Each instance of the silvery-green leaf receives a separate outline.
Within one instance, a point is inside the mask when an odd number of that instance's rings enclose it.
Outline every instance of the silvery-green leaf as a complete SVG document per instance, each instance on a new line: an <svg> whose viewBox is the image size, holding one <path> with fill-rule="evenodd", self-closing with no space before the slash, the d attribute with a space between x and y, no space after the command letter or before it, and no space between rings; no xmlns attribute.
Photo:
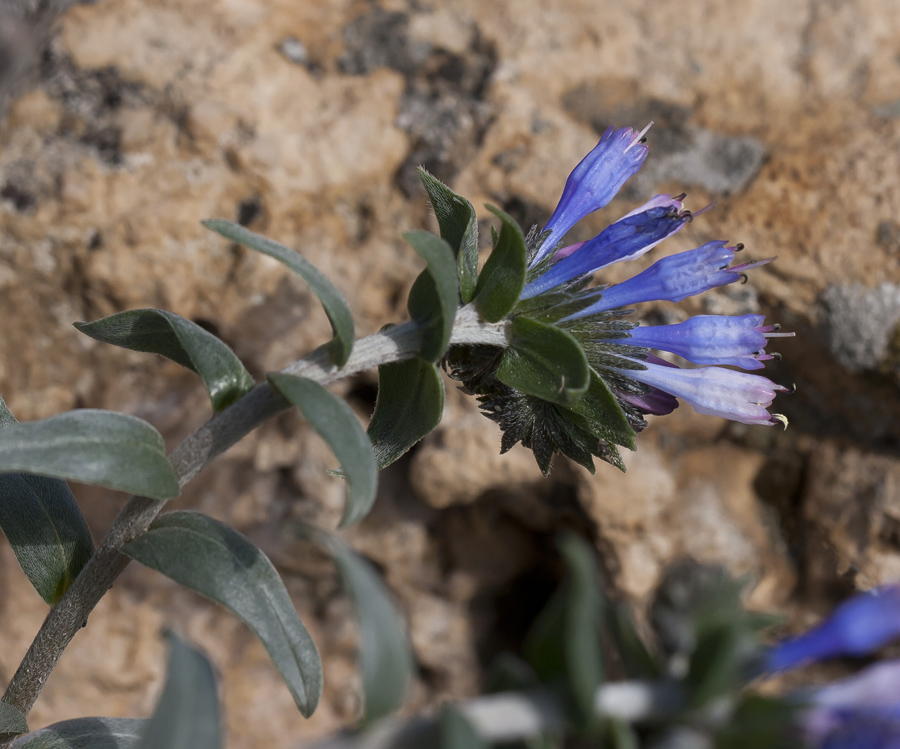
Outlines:
<svg viewBox="0 0 900 749"><path fill-rule="evenodd" d="M13 743L11 749L139 749L143 730L148 722L144 719L124 718L90 717L63 721L18 738Z"/></svg>
<svg viewBox="0 0 900 749"><path fill-rule="evenodd" d="M121 552L227 608L252 629L259 637L285 681L301 713L308 718L317 705L322 690L322 668L317 650L301 620L278 573L268 558L244 536L226 524L196 512L178 511L164 514L154 521L147 532L123 547Z"/></svg>
<svg viewBox="0 0 900 749"><path fill-rule="evenodd" d="M221 735L222 731L215 677L209 660L199 651L169 634L171 648L165 684L153 714L147 723L139 749L219 749L222 745Z"/></svg>
<svg viewBox="0 0 900 749"><path fill-rule="evenodd" d="M489 209L501 219L501 229L491 253L479 277L474 299L475 308L487 322L497 322L509 315L517 304L525 283L527 264L527 257L525 241L521 228L509 215L499 209L489 206Z"/></svg>
<svg viewBox="0 0 900 749"><path fill-rule="evenodd" d="M334 332L334 337L330 344L332 359L337 367L342 367L349 357L354 339L354 322L349 306L341 293L325 275L293 249L255 233L235 222L219 219L202 221L204 226L230 240L277 259L302 278L321 302Z"/></svg>
<svg viewBox="0 0 900 749"><path fill-rule="evenodd" d="M73 495L66 483L59 479L20 473L2 473L0 477L0 527L7 538L23 571L37 591L48 604L52 605L62 596L93 553L94 547L90 531ZM0 429L17 423L0 397Z"/></svg>
<svg viewBox="0 0 900 749"><path fill-rule="evenodd" d="M342 475L348 479L350 487L341 526L346 526L357 522L367 515L376 497L378 467L370 440L352 410L343 400L312 380L289 374L274 373L267 376L269 381L284 397L297 407L318 433L327 442L340 463Z"/></svg>
<svg viewBox="0 0 900 749"><path fill-rule="evenodd" d="M0 702L0 737L5 736L27 733L29 729L27 723L26 716L13 706L4 702Z"/></svg>
<svg viewBox="0 0 900 749"><path fill-rule="evenodd" d="M195 323L171 312L155 309L136 309L115 314L93 322L78 322L73 325L81 332L97 340L132 350L162 355L199 374L208 392L215 412L221 411L255 386L253 379L231 349L221 340Z"/></svg>
<svg viewBox="0 0 900 749"><path fill-rule="evenodd" d="M444 388L439 372L434 364L417 359L378 366L379 384L375 409L367 432L373 444L379 468L384 468L398 459L440 423L444 402Z"/></svg>
<svg viewBox="0 0 900 749"><path fill-rule="evenodd" d="M309 531L310 536L330 552L338 569L343 585L353 604L358 622L360 639L359 655L363 681L364 707L364 720L368 723L397 710L402 704L413 670L413 659L404 623L384 583L369 562L346 546L336 535Z"/></svg>
<svg viewBox="0 0 900 749"><path fill-rule="evenodd" d="M449 705L445 705L442 709L439 716L440 744L440 749L488 749L489 745L481 738L472 724L460 711Z"/></svg>
<svg viewBox="0 0 900 749"><path fill-rule="evenodd" d="M141 419L121 413L99 410L82 409L68 412L40 421L9 425L0 430L0 472L21 472L77 481L161 500L173 498L179 494L178 480L166 457L163 439L156 429Z"/></svg>
<svg viewBox="0 0 900 749"><path fill-rule="evenodd" d="M458 272L461 296L464 304L469 303L474 296L478 273L478 226L475 211L471 203L420 167L419 174L427 192L439 224L441 237L448 243L457 259Z"/></svg>
<svg viewBox="0 0 900 749"><path fill-rule="evenodd" d="M412 318L424 326L420 357L427 361L435 361L443 357L448 348L459 303L459 280L452 251L446 241L429 232L415 231L403 235L427 264L427 268L415 281L408 297L408 310Z"/></svg>

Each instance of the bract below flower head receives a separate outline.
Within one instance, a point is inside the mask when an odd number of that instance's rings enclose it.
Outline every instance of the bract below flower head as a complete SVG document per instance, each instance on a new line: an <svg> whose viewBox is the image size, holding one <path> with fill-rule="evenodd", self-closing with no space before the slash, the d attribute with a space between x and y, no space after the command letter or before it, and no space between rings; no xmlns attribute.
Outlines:
<svg viewBox="0 0 900 749"><path fill-rule="evenodd" d="M607 205L630 177L638 171L647 155L648 148L639 142L646 131L637 132L628 126L615 131L609 126L593 150L579 163L569 176L557 207L543 230L551 233L543 242L533 262L541 260L561 241L563 237L576 223L589 214Z"/></svg>

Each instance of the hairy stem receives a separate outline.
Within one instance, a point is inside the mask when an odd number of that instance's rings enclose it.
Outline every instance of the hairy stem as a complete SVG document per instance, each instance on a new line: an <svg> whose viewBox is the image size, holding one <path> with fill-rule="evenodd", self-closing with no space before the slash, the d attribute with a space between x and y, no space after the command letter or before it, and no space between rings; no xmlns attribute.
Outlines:
<svg viewBox="0 0 900 749"><path fill-rule="evenodd" d="M112 525L100 546L60 601L51 609L1 700L28 715L61 655L74 636L87 622L87 617L130 561L117 549L144 533L167 502L132 496ZM290 403L264 382L202 426L173 451L169 458L182 487L212 460L267 420L290 407ZM330 363L328 350L324 345L282 371L327 384L379 365L406 360L416 356L421 343L421 331L415 323L406 323L356 341L349 359L343 367L337 368ZM508 327L505 323L489 324L482 322L470 305L458 311L451 341L456 344L508 345Z"/></svg>

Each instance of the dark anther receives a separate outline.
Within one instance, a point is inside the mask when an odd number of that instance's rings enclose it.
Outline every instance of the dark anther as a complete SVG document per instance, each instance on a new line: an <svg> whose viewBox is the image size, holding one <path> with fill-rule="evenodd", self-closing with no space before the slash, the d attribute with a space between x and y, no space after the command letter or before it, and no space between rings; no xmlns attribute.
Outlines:
<svg viewBox="0 0 900 749"><path fill-rule="evenodd" d="M645 136L646 137L642 137L639 142L644 145L647 141L647 137Z"/></svg>
<svg viewBox="0 0 900 749"><path fill-rule="evenodd" d="M776 362L778 362L782 361L782 355L778 352L771 352L771 354L770 354Z"/></svg>
<svg viewBox="0 0 900 749"><path fill-rule="evenodd" d="M786 394L791 395L796 393L797 391L797 387L796 383L792 383L791 387L786 391Z"/></svg>
<svg viewBox="0 0 900 749"><path fill-rule="evenodd" d="M676 201L680 202L684 200L687 196L687 193L684 192L679 195L674 197L673 200Z"/></svg>
<svg viewBox="0 0 900 749"><path fill-rule="evenodd" d="M772 326L773 331L779 331L781 328L782 327L780 323L774 323Z"/></svg>
<svg viewBox="0 0 900 749"><path fill-rule="evenodd" d="M741 279L740 282L742 285L747 283L749 281L749 277L745 273L741 273L740 276Z"/></svg>
<svg viewBox="0 0 900 749"><path fill-rule="evenodd" d="M739 252L743 250L745 247L744 243L738 243L735 247L735 252Z"/></svg>

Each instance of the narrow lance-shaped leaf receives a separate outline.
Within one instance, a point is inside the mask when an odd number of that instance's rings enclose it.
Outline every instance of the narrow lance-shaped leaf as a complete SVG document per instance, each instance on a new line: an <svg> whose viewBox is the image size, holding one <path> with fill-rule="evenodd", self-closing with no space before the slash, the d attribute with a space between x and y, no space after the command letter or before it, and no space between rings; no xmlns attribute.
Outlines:
<svg viewBox="0 0 900 749"><path fill-rule="evenodd" d="M234 222L220 219L210 219L202 222L204 226L230 240L277 259L302 278L321 302L334 332L334 337L330 344L332 359L336 366L341 367L348 361L354 338L354 324L351 312L342 294L326 276L296 251L275 241L255 233Z"/></svg>
<svg viewBox="0 0 900 749"><path fill-rule="evenodd" d="M171 312L155 309L138 309L118 313L93 322L78 322L73 325L81 332L97 340L132 350L162 355L200 375L208 392L215 412L221 411L255 386L253 379L231 349L221 340L195 323Z"/></svg>
<svg viewBox="0 0 900 749"><path fill-rule="evenodd" d="M45 420L11 425L0 429L0 472L24 472L87 483L160 500L173 498L179 494L178 480L166 457L164 442L158 431L145 421L129 415L108 411L84 409L64 413Z"/></svg>
<svg viewBox="0 0 900 749"><path fill-rule="evenodd" d="M139 749L147 721L143 719L127 718L89 717L63 721L18 738L13 743L11 749Z"/></svg>
<svg viewBox="0 0 900 749"><path fill-rule="evenodd" d="M555 326L518 315L512 322L512 338L509 348L505 351L496 377L506 385L526 394L569 407L574 406L588 389L590 382L590 370L584 353L577 341L569 334Z"/></svg>
<svg viewBox="0 0 900 749"><path fill-rule="evenodd" d="M424 325L420 357L427 361L434 361L443 357L449 346L459 302L459 281L451 249L446 241L429 232L416 231L404 234L404 237L427 263L427 268L415 281L408 297L408 310L412 318Z"/></svg>
<svg viewBox="0 0 900 749"><path fill-rule="evenodd" d="M571 694L579 722L585 726L595 725L595 705L596 693L603 680L603 665L600 644L602 617L602 602L599 573L593 551L585 541L572 534L565 534L558 543L566 566L567 574L563 583L533 626L527 637L525 648L527 657L543 680L551 680L558 677L564 678Z"/></svg>
<svg viewBox="0 0 900 749"><path fill-rule="evenodd" d="M27 733L29 729L27 725L26 716L13 706L4 702L0 702L0 737Z"/></svg>
<svg viewBox="0 0 900 749"><path fill-rule="evenodd" d="M481 315L487 322L498 322L511 313L518 301L525 284L527 265L527 254L524 236L520 227L508 214L492 206L487 207L501 219L502 226L492 251L479 277L474 300L474 304Z"/></svg>
<svg viewBox="0 0 900 749"><path fill-rule="evenodd" d="M62 596L93 553L94 547L90 531L73 495L66 483L60 479L17 473L2 473L0 477L0 527L7 538L23 571L45 602L52 605ZM0 397L0 429L17 423Z"/></svg>
<svg viewBox="0 0 900 749"><path fill-rule="evenodd" d="M378 366L379 384L375 409L368 430L368 435L373 444L378 467L383 468L397 460L438 425L441 419L444 405L444 387L436 365L417 359Z"/></svg>
<svg viewBox="0 0 900 749"><path fill-rule="evenodd" d="M442 709L439 717L440 749L489 749L487 742L482 739L473 725L461 711L450 705L446 705Z"/></svg>
<svg viewBox="0 0 900 749"><path fill-rule="evenodd" d="M304 416L329 445L341 464L342 474L348 479L350 487L341 526L346 526L359 521L370 511L376 496L378 467L370 440L352 410L343 400L312 380L289 374L274 373L267 376L269 380L278 391L301 411Z"/></svg>
<svg viewBox="0 0 900 749"><path fill-rule="evenodd" d="M431 201L439 225L441 237L449 244L456 257L459 277L461 297L464 304L468 304L474 296L478 274L478 229L476 213L471 203L420 167L419 174Z"/></svg>
<svg viewBox="0 0 900 749"><path fill-rule="evenodd" d="M277 571L267 557L244 536L225 524L196 512L178 511L161 515L146 533L124 546L121 551L132 558L229 609L257 634L283 677L301 713L308 718L317 705L322 690L322 668L317 650L299 617Z"/></svg>
<svg viewBox="0 0 900 749"><path fill-rule="evenodd" d="M337 536L304 528L304 533L326 548L333 557L345 589L353 603L359 627L359 655L363 681L364 705L364 721L368 723L393 712L401 706L413 671L413 659L403 622L384 584L370 563L347 547Z"/></svg>
<svg viewBox="0 0 900 749"><path fill-rule="evenodd" d="M171 648L165 684L155 710L146 727L140 749L218 749L222 746L220 713L214 673L209 660L198 650L181 642L176 636L169 634Z"/></svg>

